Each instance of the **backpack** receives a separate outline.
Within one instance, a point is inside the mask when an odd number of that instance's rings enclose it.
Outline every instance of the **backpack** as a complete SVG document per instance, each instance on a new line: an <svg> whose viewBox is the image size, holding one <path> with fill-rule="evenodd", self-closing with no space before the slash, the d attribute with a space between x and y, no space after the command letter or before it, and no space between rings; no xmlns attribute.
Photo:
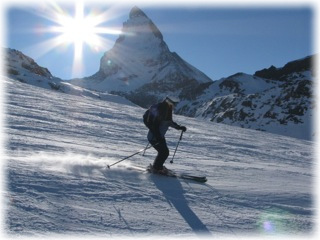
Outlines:
<svg viewBox="0 0 320 240"><path fill-rule="evenodd" d="M159 113L159 104L154 104L144 113L143 118L144 124L145 124L147 128L152 129L154 121L158 117Z"/></svg>

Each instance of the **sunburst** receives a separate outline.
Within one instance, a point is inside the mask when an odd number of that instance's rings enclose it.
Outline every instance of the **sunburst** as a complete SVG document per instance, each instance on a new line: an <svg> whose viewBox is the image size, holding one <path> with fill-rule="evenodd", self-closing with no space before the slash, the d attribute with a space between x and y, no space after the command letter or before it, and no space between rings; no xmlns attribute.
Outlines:
<svg viewBox="0 0 320 240"><path fill-rule="evenodd" d="M107 35L105 34L117 35L122 34L120 30L110 28L102 27L100 25L115 17L110 15L111 10L96 15L93 10L89 14L85 14L84 2L78 0L75 4L75 8L74 15L72 15L55 3L51 3L49 14L46 16L41 15L54 23L53 25L42 28L40 31L45 32L50 32L56 34L54 37L44 42L38 44L39 51L41 55L45 54L49 51L60 46L68 46L73 45L74 49L74 54L72 76L80 75L84 68L83 63L83 49L85 44L89 46L92 50L97 51L105 49L108 44L108 39L100 35Z"/></svg>

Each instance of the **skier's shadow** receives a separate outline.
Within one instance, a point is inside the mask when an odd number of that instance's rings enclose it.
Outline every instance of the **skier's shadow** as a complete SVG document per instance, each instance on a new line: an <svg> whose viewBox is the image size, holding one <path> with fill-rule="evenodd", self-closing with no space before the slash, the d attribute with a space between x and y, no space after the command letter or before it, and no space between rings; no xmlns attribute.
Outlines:
<svg viewBox="0 0 320 240"><path fill-rule="evenodd" d="M176 209L188 224L195 233L202 236L204 235L206 236L211 235L211 233L206 226L192 210L189 206L187 201L185 198L183 189L179 179L173 178L167 179L167 181L163 181L164 176L151 175L150 178L154 182L156 186L164 195L166 199L170 204L176 208Z"/></svg>

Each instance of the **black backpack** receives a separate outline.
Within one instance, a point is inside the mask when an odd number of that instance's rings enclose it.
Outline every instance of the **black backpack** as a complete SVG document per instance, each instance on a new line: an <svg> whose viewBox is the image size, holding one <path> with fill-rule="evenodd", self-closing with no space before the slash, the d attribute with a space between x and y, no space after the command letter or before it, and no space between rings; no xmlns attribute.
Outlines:
<svg viewBox="0 0 320 240"><path fill-rule="evenodd" d="M155 104L153 105L144 113L143 118L144 124L148 127L146 128L152 129L154 121L158 116L159 112L159 104Z"/></svg>

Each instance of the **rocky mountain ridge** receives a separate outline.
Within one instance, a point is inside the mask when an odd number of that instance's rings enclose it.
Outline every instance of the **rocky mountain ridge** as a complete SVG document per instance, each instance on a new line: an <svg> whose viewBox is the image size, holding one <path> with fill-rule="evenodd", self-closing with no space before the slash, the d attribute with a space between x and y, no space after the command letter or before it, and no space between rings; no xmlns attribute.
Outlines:
<svg viewBox="0 0 320 240"><path fill-rule="evenodd" d="M40 66L31 58L20 51L13 49L7 48L9 49L4 49L5 55L5 67L7 75L10 79L12 79L28 84L47 89L49 89L63 93L81 96L90 97L94 99L98 99L110 101L121 102L128 105L135 105L124 98L117 96L104 92L100 92L87 89L71 84L70 81L65 81L53 76L48 69Z"/></svg>
<svg viewBox="0 0 320 240"><path fill-rule="evenodd" d="M253 75L238 73L231 76L214 82L201 94L192 102L184 101L178 105L177 113L193 117L204 118L214 122L223 123L242 127L271 132L304 139L311 139L314 134L313 124L312 122L314 105L313 90L313 85L312 56L302 59L290 62L283 67L275 69L274 67L258 71ZM260 78L261 75L270 78ZM276 74L277 78L273 78Z"/></svg>

